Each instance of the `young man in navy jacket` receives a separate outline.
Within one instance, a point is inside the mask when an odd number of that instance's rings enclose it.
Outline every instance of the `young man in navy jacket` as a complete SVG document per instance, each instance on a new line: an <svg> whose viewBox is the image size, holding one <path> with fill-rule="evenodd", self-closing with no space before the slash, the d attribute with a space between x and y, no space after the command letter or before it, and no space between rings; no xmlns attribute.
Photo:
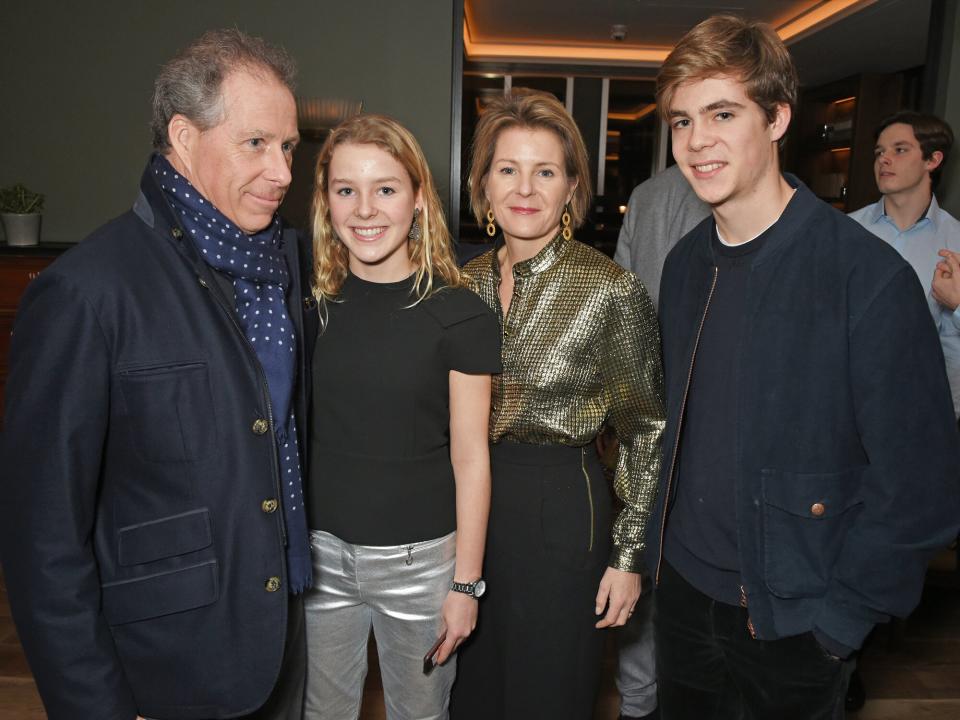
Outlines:
<svg viewBox="0 0 960 720"><path fill-rule="evenodd" d="M742 717L811 719L842 717L845 687L858 649L875 624L910 613L918 601L929 556L956 536L960 509L960 455L942 354L916 274L894 250L818 199L798 179L780 173L777 148L788 128L797 95L797 75L786 48L769 26L718 15L693 28L669 55L658 77L658 107L671 124L674 158L698 196L712 207L712 215L679 242L666 260L660 293L668 417L661 488L648 540L650 568L658 584L656 636L662 718Z"/></svg>

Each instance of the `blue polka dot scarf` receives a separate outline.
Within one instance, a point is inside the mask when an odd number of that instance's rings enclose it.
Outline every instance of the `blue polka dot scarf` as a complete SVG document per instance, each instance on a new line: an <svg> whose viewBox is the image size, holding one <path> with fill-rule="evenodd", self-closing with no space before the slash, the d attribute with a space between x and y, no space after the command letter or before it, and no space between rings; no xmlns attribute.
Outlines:
<svg viewBox="0 0 960 720"><path fill-rule="evenodd" d="M249 235L240 230L204 197L160 155L155 155L151 166L166 197L206 262L215 270L227 275L233 282L235 307L240 326L259 360L265 374L271 402L279 457L283 506L288 538L287 559L290 592L297 594L312 586L312 570L294 413L291 409L296 370L296 336L285 302L290 280L286 259L281 248L281 227L278 215L262 232Z"/></svg>

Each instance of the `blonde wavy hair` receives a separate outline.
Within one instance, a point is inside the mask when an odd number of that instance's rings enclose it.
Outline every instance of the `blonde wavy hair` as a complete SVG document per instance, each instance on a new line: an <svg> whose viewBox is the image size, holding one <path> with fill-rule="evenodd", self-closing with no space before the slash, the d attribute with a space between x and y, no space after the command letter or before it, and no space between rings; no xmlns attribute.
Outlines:
<svg viewBox="0 0 960 720"><path fill-rule="evenodd" d="M408 239L408 251L416 271L411 291L416 295L415 305L435 291L435 278L439 277L446 286L459 286L462 282L441 204L423 151L410 131L388 116L376 114L361 114L346 120L333 129L321 149L316 162L314 191L312 207L312 227L314 258L313 294L321 304L336 299L348 274L349 254L346 247L337 236L331 223L328 200L329 165L337 147L344 144L374 144L396 159L408 173L415 193L420 192L423 206L418 218L421 229L420 240Z"/></svg>

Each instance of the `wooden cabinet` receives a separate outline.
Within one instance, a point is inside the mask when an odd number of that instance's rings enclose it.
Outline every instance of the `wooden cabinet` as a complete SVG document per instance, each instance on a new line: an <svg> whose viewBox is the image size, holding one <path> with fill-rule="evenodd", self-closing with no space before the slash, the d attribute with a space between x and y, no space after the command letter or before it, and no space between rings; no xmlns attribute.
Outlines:
<svg viewBox="0 0 960 720"><path fill-rule="evenodd" d="M0 426L2 424L4 401L4 392L8 370L8 356L14 319L20 298L30 282L60 254L71 245L42 245L31 248L0 246Z"/></svg>
<svg viewBox="0 0 960 720"><path fill-rule="evenodd" d="M881 120L904 107L905 85L910 80L902 74L885 75L865 74L802 91L797 116L794 120L787 149L785 167L798 175L815 194L844 212L851 212L879 199L873 171L874 131Z"/></svg>

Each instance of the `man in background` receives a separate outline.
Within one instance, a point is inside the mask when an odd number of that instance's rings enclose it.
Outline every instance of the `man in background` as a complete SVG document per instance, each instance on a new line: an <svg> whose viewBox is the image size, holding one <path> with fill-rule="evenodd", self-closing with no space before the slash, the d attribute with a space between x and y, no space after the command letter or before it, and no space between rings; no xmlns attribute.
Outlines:
<svg viewBox="0 0 960 720"><path fill-rule="evenodd" d="M960 222L940 207L934 193L953 142L953 133L949 125L935 116L909 111L901 111L883 120L875 131L875 179L882 196L879 201L854 212L850 216L899 252L915 271L923 287L939 336L945 360L955 414L960 416L960 313L956 312L960 299L948 290L952 283L935 281L935 269L942 257L948 273L951 262L956 267L957 261L953 254L960 251Z"/></svg>
<svg viewBox="0 0 960 720"><path fill-rule="evenodd" d="M658 302L661 273L667 254L682 237L710 214L710 207L698 198L677 165L673 165L635 187L631 194L614 257L615 261L638 276L654 304ZM626 625L618 631L618 666L615 682L621 697L621 720L656 720L657 693L653 619L654 606L652 586L648 578L644 578L644 591Z"/></svg>
<svg viewBox="0 0 960 720"><path fill-rule="evenodd" d="M614 258L617 263L635 273L641 280L655 306L658 302L662 268L668 253L680 239L710 214L710 206L698 198L678 166L674 164L640 184L632 191L619 236Z"/></svg>

